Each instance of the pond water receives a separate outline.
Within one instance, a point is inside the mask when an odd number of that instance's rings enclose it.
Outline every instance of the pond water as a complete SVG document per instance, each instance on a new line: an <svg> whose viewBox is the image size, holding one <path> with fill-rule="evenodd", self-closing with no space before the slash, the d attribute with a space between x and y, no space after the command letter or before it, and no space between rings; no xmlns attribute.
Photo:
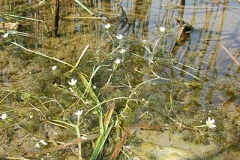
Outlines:
<svg viewBox="0 0 240 160"><path fill-rule="evenodd" d="M239 111L240 99L239 95L240 87L239 79L240 73L240 29L240 4L235 0L195 0L191 1L169 0L153 0L145 1L123 0L118 2L101 0L81 2L95 15L90 14L74 1L60 0L58 34L54 36L55 1L38 1L32 0L26 1L17 0L8 2L0 0L0 22L21 24L19 30L26 35L10 34L5 38L1 36L0 47L1 86L0 109L1 119L0 124L1 142L0 157L50 158L75 158L77 151L74 145L68 148L57 149L56 145L76 138L76 132L66 123L77 123L76 111L83 110L80 127L82 135L90 135L101 130L99 117L105 120L99 112L106 116L113 102L115 107L111 122L114 126L99 159L108 159L119 141L120 132L129 127L134 131L127 141L128 145L138 146L140 137L134 138L135 133L142 129L148 132L144 134L153 136L146 138L142 137L146 141L150 140L162 146L173 146L188 150L192 149L200 157L204 159L225 153L220 159L237 157L239 145ZM180 27L175 18L180 18L187 22L195 28L188 34L178 37ZM83 144L83 155L87 160L91 155L91 143ZM163 141L163 134L177 135L176 142ZM40 147L35 145L42 139L48 142L49 146L40 143ZM0 33L6 36L6 28L0 26ZM77 80L77 85L68 85L72 78ZM44 150L38 157L35 151ZM80 60L74 71L69 72L73 67ZM126 159L123 153L118 159ZM182 146L176 145L180 138ZM131 156L127 148L122 149ZM204 123L210 117L209 124ZM44 149L54 147L51 151ZM52 70L53 65L58 68ZM6 112L7 118L3 118ZM111 25L108 29L107 24ZM198 150L201 145L201 151Z"/></svg>

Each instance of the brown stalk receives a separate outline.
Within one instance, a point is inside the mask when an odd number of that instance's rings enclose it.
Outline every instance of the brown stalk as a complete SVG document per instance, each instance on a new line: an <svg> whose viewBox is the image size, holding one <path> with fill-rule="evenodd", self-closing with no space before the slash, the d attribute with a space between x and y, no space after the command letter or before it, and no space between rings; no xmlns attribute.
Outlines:
<svg viewBox="0 0 240 160"><path fill-rule="evenodd" d="M107 112L104 119L104 125L105 129L107 129L111 120L112 116L115 106L115 102L111 102L109 105L108 110L107 108Z"/></svg>
<svg viewBox="0 0 240 160"><path fill-rule="evenodd" d="M18 30L19 23L0 23L0 30L3 29L6 33L7 31L8 30Z"/></svg>
<svg viewBox="0 0 240 160"><path fill-rule="evenodd" d="M59 0L56 0L55 5L54 20L54 21L53 36L56 37L57 37L58 30L59 26L59 22L58 24L59 20L59 8L60 4L59 6Z"/></svg>
<svg viewBox="0 0 240 160"><path fill-rule="evenodd" d="M80 142L83 142L81 143L89 141L96 139L99 135L97 134L93 134L91 135L86 136L87 139L84 139L80 137L75 139L63 144L59 145L49 148L46 149L41 151L27 151L28 155L29 156L31 157L35 155L40 155L45 154L59 150L66 149L68 147L76 145Z"/></svg>
<svg viewBox="0 0 240 160"><path fill-rule="evenodd" d="M110 158L108 159L111 160L116 160L116 159L118 156L121 150L121 149L125 143L129 134L130 134L131 129L129 127L128 129L124 135L122 139L118 145L115 149Z"/></svg>
<svg viewBox="0 0 240 160"><path fill-rule="evenodd" d="M220 45L232 59L239 67L240 65L240 64L237 59L233 56L225 46L221 45Z"/></svg>

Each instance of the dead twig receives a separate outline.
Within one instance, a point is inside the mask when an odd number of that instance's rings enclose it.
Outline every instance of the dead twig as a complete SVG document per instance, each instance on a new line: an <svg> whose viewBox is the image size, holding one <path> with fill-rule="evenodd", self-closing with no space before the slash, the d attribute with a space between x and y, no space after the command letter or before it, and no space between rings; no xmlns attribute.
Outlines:
<svg viewBox="0 0 240 160"><path fill-rule="evenodd" d="M28 153L30 157L37 155L40 155L45 154L59 150L66 149L68 147L76 145L80 142L83 142L81 143L93 140L97 138L98 138L99 135L97 134L91 134L93 135L86 136L86 140L84 137L84 139L80 137L75 139L63 144L52 147L49 148L41 151L27 151L27 153Z"/></svg>
<svg viewBox="0 0 240 160"><path fill-rule="evenodd" d="M231 54L227 48L222 45L220 45L232 59L239 67L240 65L240 64L238 60Z"/></svg>
<svg viewBox="0 0 240 160"><path fill-rule="evenodd" d="M129 127L128 129L120 142L118 146L117 146L109 159L110 160L116 160L116 159L118 156L121 150L121 149L125 143L129 134L130 134L130 130L131 130Z"/></svg>
<svg viewBox="0 0 240 160"><path fill-rule="evenodd" d="M54 20L53 35L54 37L58 37L57 36L59 25L59 7L60 3L59 5L59 0L57 0L55 1L55 5Z"/></svg>

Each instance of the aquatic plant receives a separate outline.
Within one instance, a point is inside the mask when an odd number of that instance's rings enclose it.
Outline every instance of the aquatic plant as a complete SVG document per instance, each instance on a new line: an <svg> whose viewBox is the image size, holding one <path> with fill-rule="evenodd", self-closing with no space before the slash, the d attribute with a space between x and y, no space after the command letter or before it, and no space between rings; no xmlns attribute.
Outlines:
<svg viewBox="0 0 240 160"><path fill-rule="evenodd" d="M2 113L4 114L1 114L0 118L3 120L5 120L7 118L7 114L6 113Z"/></svg>
<svg viewBox="0 0 240 160"><path fill-rule="evenodd" d="M93 32L92 25L97 36L101 37L103 44L95 43L85 45L83 41L79 40L73 50L70 48L58 49L60 45L66 46L70 43L76 43L77 40L66 42L69 31L64 31L63 37L58 37L53 40L48 36L40 45L41 47L35 47L39 44L30 45L17 41L12 35L21 36L25 34L15 34L2 30L3 38L9 42L10 46L5 47L14 49L10 56L20 56L35 57L29 62L37 69L18 75L24 80L31 77L30 83L24 83L23 87L10 90L3 88L0 103L6 102L7 106L11 101L19 103L9 105L15 109L7 110L4 106L0 114L1 132L7 136L16 135L7 132L14 132L18 129L22 131L21 135L28 137L36 136L29 142L28 146L32 146L21 158L42 158L42 155L60 156L74 153L80 159L86 158L93 159L105 157L112 159L119 157L131 159L131 148L124 145L133 139L129 138L131 128L138 128L158 130L181 131L190 131L186 140L190 139L196 143L207 143L208 136L217 141L224 141L224 124L226 123L234 129L240 126L233 118L216 109L210 102L210 95L221 86L235 98L238 92L235 81L221 83L217 81L211 82L211 79L189 63L185 63L176 58L172 52L166 47L170 32L169 26L156 26L156 34L152 39L144 37L144 34L131 36L127 33L131 30L127 26L132 24L130 15L120 6L122 14L118 14L113 20L108 18L95 16L90 18L101 20L93 23L88 31ZM208 85L209 91L200 92L206 81L210 81ZM80 2L75 1L91 15L94 14ZM74 30L71 38L79 34L84 37L87 32L81 33ZM140 29L135 25L133 31L140 34ZM80 22L79 17L71 20L75 23ZM7 81L5 73L2 73L3 81ZM198 94L206 95L204 99L200 99ZM238 66L238 60L231 56ZM44 45L49 45L49 49L45 50ZM66 153L56 152L63 149ZM42 6L44 2L40 2L37 6ZM72 56L68 56L68 52L73 52ZM222 47L230 56L229 51ZM57 54L52 53L52 48ZM58 54L64 54L63 58ZM42 69L44 73L39 74ZM35 89L40 90L38 94ZM223 119L223 115L228 118Z"/></svg>

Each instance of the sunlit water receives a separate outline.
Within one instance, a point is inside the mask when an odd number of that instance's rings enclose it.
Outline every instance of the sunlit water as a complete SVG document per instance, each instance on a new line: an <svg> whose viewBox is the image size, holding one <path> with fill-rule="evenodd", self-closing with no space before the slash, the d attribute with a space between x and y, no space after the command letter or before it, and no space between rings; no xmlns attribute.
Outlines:
<svg viewBox="0 0 240 160"><path fill-rule="evenodd" d="M109 38L103 25L110 22L112 29L112 37L122 33L125 41L124 45L127 51L127 55L118 71L112 74L110 66L99 71L93 79L93 84L98 87L95 92L99 91L100 99L117 96L127 95L132 88L141 83L151 79L157 75L167 79L175 79L174 83L169 83L165 81L159 81L148 83L138 90L134 98L146 101L142 104L132 105L136 108L136 117L146 115L146 119L137 118L136 123L144 121L154 122L161 125L165 123L166 113L165 109L169 106L171 96L176 111L182 119L191 125L204 122L209 115L216 119L218 130L216 141L222 136L226 139L221 131L225 129L222 120L221 107L232 113L229 119L224 120L228 124L235 118L239 104L239 67L235 61L239 62L240 46L240 32L239 28L240 10L239 4L234 0L227 1L217 4L211 1L187 1L184 8L180 9L179 1L156 0L148 1L122 0L121 4L128 17L128 23L124 24L115 19L122 13L117 3L103 1L95 3L90 9L99 12L96 14L104 19L82 19L82 17L91 17L72 2L64 1L61 5L60 16L59 38L51 38L52 17L51 7L50 3L44 7L31 8L32 5L39 5L38 1L28 1L28 3L11 3L12 7L7 3L2 6L5 11L12 9L13 14L46 21L44 22L31 22L20 19L20 21L27 26L25 31L37 38L21 37L15 38L16 42L28 48L33 49L68 62L74 65L85 46L89 44L90 48L79 65L79 69L90 76L94 65L113 65L115 58L122 58L119 52L113 53L109 60L107 56L116 46L109 44ZM55 83L66 86L69 79L65 77L64 72L70 69L56 63L23 51L17 47L3 46L1 57L1 77L3 89L10 90L19 87L24 91L35 94L44 101L45 96L62 95L57 93L51 86ZM176 38L179 26L175 20L178 16L195 27L187 40L177 44ZM152 49L160 37L156 53L151 54L141 46L143 40L147 40L147 44ZM3 101L4 106L1 110L16 108L9 98ZM161 64L162 59L175 58L174 67ZM234 131L230 132L238 139L239 134L236 130L235 126L231 126ZM57 72L52 72L51 68L54 64L58 66ZM16 95L18 101L24 101L23 95ZM54 110L52 115L56 116L60 114L59 110ZM160 27L166 27L164 34L159 31ZM153 58L153 65L149 64L149 58ZM110 80L110 87L104 85ZM107 59L101 63L95 59L103 60ZM149 69L153 69L155 76ZM228 143L234 141L233 137ZM56 104L49 106L54 108ZM138 59L135 55L143 58ZM110 89L112 84L114 89ZM232 110L228 110L229 105Z"/></svg>
<svg viewBox="0 0 240 160"><path fill-rule="evenodd" d="M221 45L225 46L236 59L238 59L240 46L239 41L239 12L240 8L238 2L233 0L231 1L227 1L223 4L216 4L212 2L200 1L187 1L184 9L180 9L177 1L170 2L168 1L153 1L143 4L139 3L139 8L144 7L146 10L136 9L138 8L133 1L123 1L123 6L127 8L126 12L130 14L139 14L145 17L148 21L147 26L144 26L148 34L139 38L150 39L154 38L152 32L156 31L161 26L166 27L166 32L172 32L172 27L176 28L177 24L175 20L176 17L181 17L195 27L197 31L194 31L191 35L191 40L182 45L175 54L176 59L191 66L201 70L205 74L210 77L214 76L215 77L235 76L239 75L238 67L228 54L223 49ZM167 40L168 52L171 54L173 47L173 39ZM138 19L133 22L137 23Z"/></svg>

